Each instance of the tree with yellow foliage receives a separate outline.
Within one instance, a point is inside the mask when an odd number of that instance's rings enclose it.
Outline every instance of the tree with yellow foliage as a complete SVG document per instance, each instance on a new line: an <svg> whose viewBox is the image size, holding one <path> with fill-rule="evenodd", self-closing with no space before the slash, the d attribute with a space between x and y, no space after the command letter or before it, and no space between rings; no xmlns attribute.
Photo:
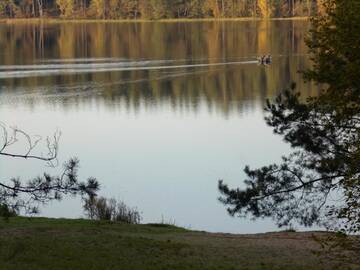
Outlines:
<svg viewBox="0 0 360 270"><path fill-rule="evenodd" d="M67 18L71 17L73 15L74 7L74 0L56 0L56 3L60 11L61 16Z"/></svg>
<svg viewBox="0 0 360 270"><path fill-rule="evenodd" d="M106 17L106 1L104 0L92 0L90 5L90 9L94 15L98 18L103 19Z"/></svg>
<svg viewBox="0 0 360 270"><path fill-rule="evenodd" d="M269 6L268 0L258 0L258 6L262 17L266 18L270 17L271 13L270 4Z"/></svg>
<svg viewBox="0 0 360 270"><path fill-rule="evenodd" d="M317 0L317 9L318 13L323 14L321 15L325 14L326 10L325 5L325 1L323 0Z"/></svg>
<svg viewBox="0 0 360 270"><path fill-rule="evenodd" d="M213 17L217 18L221 16L221 13L217 0L207 0L206 3L206 5L209 11L212 15L212 17Z"/></svg>

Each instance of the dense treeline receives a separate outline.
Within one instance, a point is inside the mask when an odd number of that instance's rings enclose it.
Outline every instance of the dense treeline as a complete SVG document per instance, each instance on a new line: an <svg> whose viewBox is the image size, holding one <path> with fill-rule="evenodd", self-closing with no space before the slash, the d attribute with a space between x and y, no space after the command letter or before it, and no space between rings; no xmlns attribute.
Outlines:
<svg viewBox="0 0 360 270"><path fill-rule="evenodd" d="M322 0L0 0L0 17L13 18L48 17L78 18L119 19L155 19L178 18L226 18L249 17L279 17L308 16L322 9Z"/></svg>

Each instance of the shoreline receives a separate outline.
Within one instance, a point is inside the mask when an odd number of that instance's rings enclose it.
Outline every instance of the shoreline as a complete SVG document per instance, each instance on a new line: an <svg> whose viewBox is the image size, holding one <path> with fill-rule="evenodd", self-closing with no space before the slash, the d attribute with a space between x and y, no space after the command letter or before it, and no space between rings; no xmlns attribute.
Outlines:
<svg viewBox="0 0 360 270"><path fill-rule="evenodd" d="M78 23L141 23L154 23L158 22L163 23L176 23L199 22L225 22L260 21L296 21L300 20L304 21L310 19L310 17L295 17L273 18L247 17L242 17L240 18L201 18L191 19L187 18L161 19L157 20L145 19L73 19L51 18L24 18L0 19L0 24L30 24L28 23L37 24L42 24L44 23L49 24Z"/></svg>

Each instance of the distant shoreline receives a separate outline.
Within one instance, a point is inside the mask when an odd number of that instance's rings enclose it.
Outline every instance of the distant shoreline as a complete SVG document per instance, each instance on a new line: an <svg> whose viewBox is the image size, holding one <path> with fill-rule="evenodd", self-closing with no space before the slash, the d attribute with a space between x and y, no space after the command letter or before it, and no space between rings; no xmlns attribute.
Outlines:
<svg viewBox="0 0 360 270"><path fill-rule="evenodd" d="M267 19L256 17L244 17L240 18L202 18L190 19L186 18L174 19L161 19L157 20L143 19L113 19L115 20L107 19L72 19L50 18L26 18L4 19L0 19L0 23L5 24L25 24L32 23L36 24L47 23L51 24L74 23L152 23L156 22L169 23L196 22L223 22L230 21L234 22L239 21L282 21L309 20L311 17L296 17L274 18L265 18Z"/></svg>

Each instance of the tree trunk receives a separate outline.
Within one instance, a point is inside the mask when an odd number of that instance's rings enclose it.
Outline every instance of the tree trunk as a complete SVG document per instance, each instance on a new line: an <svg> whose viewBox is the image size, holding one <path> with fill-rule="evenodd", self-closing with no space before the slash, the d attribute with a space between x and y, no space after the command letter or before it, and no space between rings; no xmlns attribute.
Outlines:
<svg viewBox="0 0 360 270"><path fill-rule="evenodd" d="M225 14L224 9L224 0L222 0L222 16L223 18Z"/></svg>
<svg viewBox="0 0 360 270"><path fill-rule="evenodd" d="M34 1L36 0L32 0L32 16L35 17L35 2Z"/></svg>
<svg viewBox="0 0 360 270"><path fill-rule="evenodd" d="M38 5L39 15L41 17L43 17L43 0L37 0Z"/></svg>

